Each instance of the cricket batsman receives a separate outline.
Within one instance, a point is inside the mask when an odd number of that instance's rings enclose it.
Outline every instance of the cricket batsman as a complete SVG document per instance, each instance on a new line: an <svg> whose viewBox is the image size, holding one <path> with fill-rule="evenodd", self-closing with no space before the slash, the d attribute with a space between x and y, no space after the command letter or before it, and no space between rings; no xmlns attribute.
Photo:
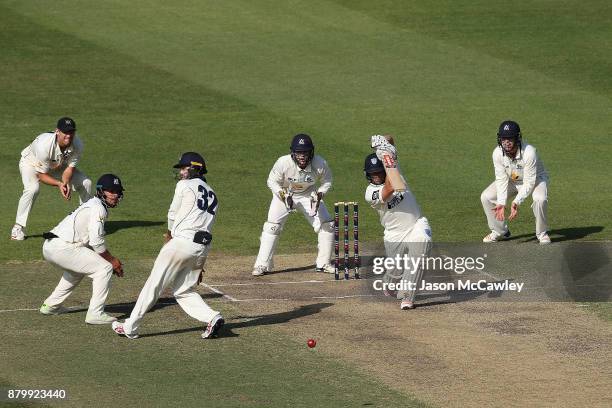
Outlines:
<svg viewBox="0 0 612 408"><path fill-rule="evenodd" d="M315 147L310 136L306 134L298 134L293 137L290 148L291 153L283 156L278 159L270 172L267 183L272 193L272 199L269 209L267 220L264 224L260 240L259 252L252 272L253 276L261 276L273 270L273 255L285 223L290 213L298 211L302 213L306 220L318 235L318 254L316 260L316 272L334 273L335 269L330 263L333 247L333 219L329 214L323 200L324 195L329 191L332 185L332 173L326 161L318 155L313 154Z"/></svg>
<svg viewBox="0 0 612 408"><path fill-rule="evenodd" d="M365 200L378 212L381 224L384 228L384 244L387 259L407 255L420 258L428 255L431 248L432 234L427 218L422 216L419 205L400 172L402 180L402 191L395 191L381 159L384 156L391 155L393 160L397 161L395 146L383 141L379 143L373 139L372 147L376 149L376 153L370 154L365 158L364 169L365 176L369 183L365 193ZM383 281L388 282L399 279L411 289L397 291L397 298L401 300L400 306L401 310L413 309L416 292L421 280L424 269L420 266L412 271L409 266L404 269L396 269L388 270ZM388 291L384 291L386 295L390 295Z"/></svg>

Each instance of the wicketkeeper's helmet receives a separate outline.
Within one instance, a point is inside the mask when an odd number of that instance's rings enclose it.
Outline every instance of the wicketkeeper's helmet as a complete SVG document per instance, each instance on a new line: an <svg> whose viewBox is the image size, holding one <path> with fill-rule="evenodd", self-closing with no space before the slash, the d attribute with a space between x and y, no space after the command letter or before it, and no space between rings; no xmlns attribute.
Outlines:
<svg viewBox="0 0 612 408"><path fill-rule="evenodd" d="M291 152L291 156L295 162L296 161L295 156L295 152L308 152L308 158L307 163L311 163L310 162L314 156L314 151L315 147L310 136L306 134L298 134L293 137L292 142L290 148Z"/></svg>

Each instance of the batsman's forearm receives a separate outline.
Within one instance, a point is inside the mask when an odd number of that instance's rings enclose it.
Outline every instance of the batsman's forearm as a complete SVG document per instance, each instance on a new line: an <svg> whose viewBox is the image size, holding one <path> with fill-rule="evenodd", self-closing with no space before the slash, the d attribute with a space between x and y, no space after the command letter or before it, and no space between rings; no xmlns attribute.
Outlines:
<svg viewBox="0 0 612 408"><path fill-rule="evenodd" d="M393 188L389 179L390 178L386 178L384 185L381 191L381 195L382 201L387 202L394 192L394 188Z"/></svg>
<svg viewBox="0 0 612 408"><path fill-rule="evenodd" d="M61 186L62 182L54 178L48 174L46 173L37 173L39 181L40 181L45 184L57 187L57 186Z"/></svg>

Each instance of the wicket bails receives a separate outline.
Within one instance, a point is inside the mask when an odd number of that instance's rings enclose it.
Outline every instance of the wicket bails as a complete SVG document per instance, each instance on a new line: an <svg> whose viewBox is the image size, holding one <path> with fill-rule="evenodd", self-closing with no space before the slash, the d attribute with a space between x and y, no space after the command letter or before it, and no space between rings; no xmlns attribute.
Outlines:
<svg viewBox="0 0 612 408"><path fill-rule="evenodd" d="M358 233L359 235L358 223L359 211L358 202L350 201L348 202L338 202L334 203L334 241L335 263L335 279L339 280L340 261L339 256L339 246L340 206L343 206L343 219L344 223L343 230L344 258L344 275L345 279L349 279L350 260L349 247L349 207L353 205L353 257L354 279L360 279L359 270L360 266L359 245Z"/></svg>

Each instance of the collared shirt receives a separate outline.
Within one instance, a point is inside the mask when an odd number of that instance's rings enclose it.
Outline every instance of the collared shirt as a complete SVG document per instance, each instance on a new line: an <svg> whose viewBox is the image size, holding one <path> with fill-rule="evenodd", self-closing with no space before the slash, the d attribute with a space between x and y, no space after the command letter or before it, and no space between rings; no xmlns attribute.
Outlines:
<svg viewBox="0 0 612 408"><path fill-rule="evenodd" d="M502 148L498 145L494 150L492 156L495 173L498 205L506 205L509 183L513 183L516 187L518 192L513 202L519 205L532 193L535 187L538 182L548 180L548 175L545 169L542 161L538 156L535 147L523 142L515 158L513 159L504 154Z"/></svg>
<svg viewBox="0 0 612 408"><path fill-rule="evenodd" d="M213 189L203 180L199 178L181 180L177 182L173 199L168 212L168 228L171 232L173 238L183 238L192 241L196 232L201 231L205 231L211 233L218 209L218 199Z"/></svg>
<svg viewBox="0 0 612 408"><path fill-rule="evenodd" d="M57 142L57 138L54 132L43 133L36 137L29 146L28 146L21 152L21 156L40 173L47 173L50 171L62 168L71 167L76 167L83 151L83 144L79 137L75 135L70 146L69 146L62 151Z"/></svg>
<svg viewBox="0 0 612 408"><path fill-rule="evenodd" d="M82 204L75 210L63 219L56 227L51 230L58 238L66 242L80 244L83 246L90 246L96 253L101 253L106 252L104 224L108 216L108 212L106 206L99 197L94 197Z"/></svg>
<svg viewBox="0 0 612 408"><path fill-rule="evenodd" d="M274 165L269 174L267 184L273 194L278 195L281 190L285 190L300 195L306 195L315 190L315 184L320 184L316 191L325 194L331 189L332 183L332 173L327 163L322 157L315 155L309 164L303 170L296 164L290 154L279 158Z"/></svg>
<svg viewBox="0 0 612 408"><path fill-rule="evenodd" d="M406 191L402 192L393 192L389 199L385 202L382 198L382 191L384 184L379 185L369 184L365 193L365 200L369 204L378 212L381 225L385 228L384 235L385 240L390 241L399 240L412 230L417 220L422 217L420 208L414 195L408 187Z"/></svg>

